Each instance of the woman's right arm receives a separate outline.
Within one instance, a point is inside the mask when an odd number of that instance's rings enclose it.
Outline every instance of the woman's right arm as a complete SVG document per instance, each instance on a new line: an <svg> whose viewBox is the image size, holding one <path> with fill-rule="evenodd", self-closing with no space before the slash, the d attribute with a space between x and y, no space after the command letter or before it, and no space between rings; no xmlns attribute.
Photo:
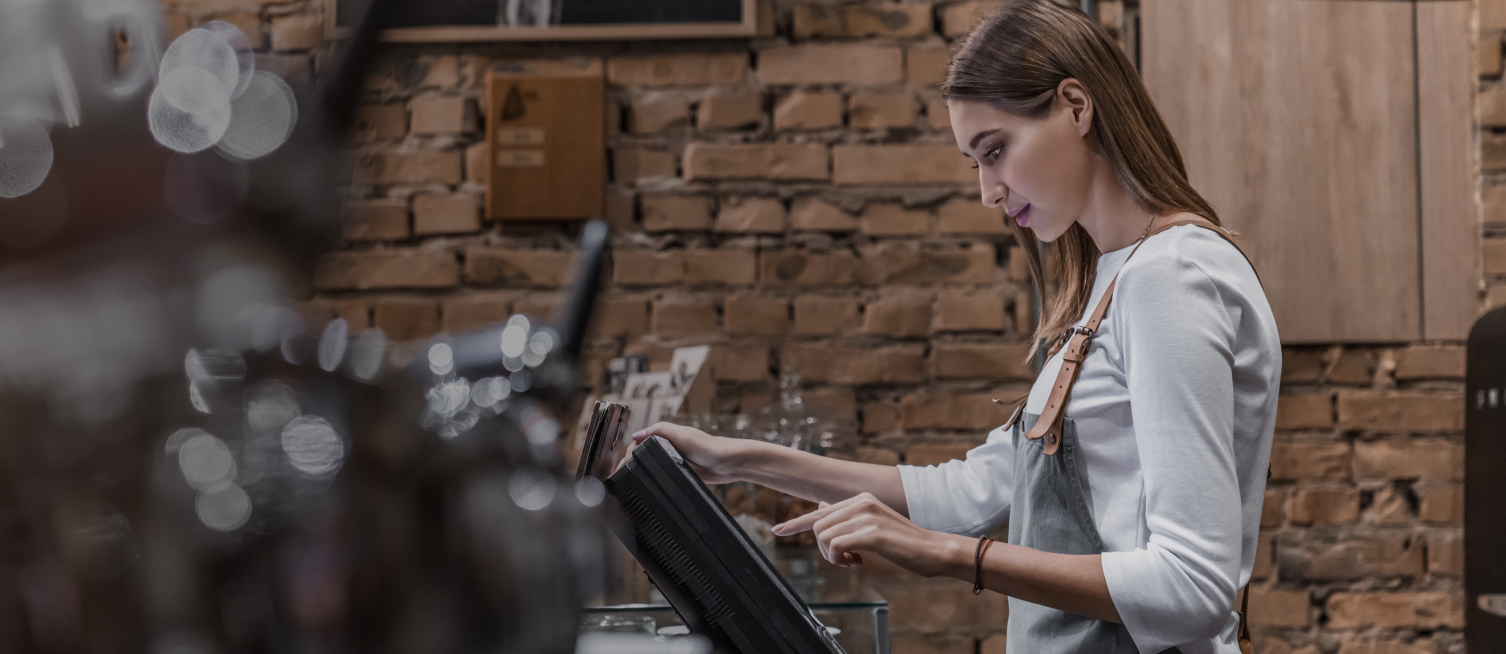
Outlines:
<svg viewBox="0 0 1506 654"><path fill-rule="evenodd" d="M765 442L713 436L691 427L661 422L633 435L635 445L650 436L659 436L669 441L688 460L707 483L724 483L732 481L746 481L810 501L835 504L866 491L899 513L908 517L908 505L898 467L839 460Z"/></svg>

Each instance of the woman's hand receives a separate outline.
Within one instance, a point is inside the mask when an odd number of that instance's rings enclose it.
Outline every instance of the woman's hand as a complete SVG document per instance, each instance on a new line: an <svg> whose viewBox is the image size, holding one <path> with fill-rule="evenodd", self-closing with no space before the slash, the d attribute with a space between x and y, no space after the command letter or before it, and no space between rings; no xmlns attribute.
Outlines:
<svg viewBox="0 0 1506 654"><path fill-rule="evenodd" d="M958 537L924 529L880 501L874 495L865 492L833 505L821 502L818 510L775 526L773 530L776 535L784 536L814 529L822 556L831 563L844 567L863 563L862 552L877 554L901 567L925 576L935 576L943 572L949 550L947 546Z"/></svg>
<svg viewBox="0 0 1506 654"><path fill-rule="evenodd" d="M650 436L659 436L669 441L706 484L720 484L738 481L738 477L734 476L734 464L743 444L736 439L714 436L694 428L661 421L632 435L633 443L623 461L630 457L633 450Z"/></svg>

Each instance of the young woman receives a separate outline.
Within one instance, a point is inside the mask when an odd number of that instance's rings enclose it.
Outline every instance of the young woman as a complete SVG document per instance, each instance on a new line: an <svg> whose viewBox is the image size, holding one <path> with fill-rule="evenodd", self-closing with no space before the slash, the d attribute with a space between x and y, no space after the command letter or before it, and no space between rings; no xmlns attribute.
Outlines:
<svg viewBox="0 0 1506 654"><path fill-rule="evenodd" d="M1280 369L1280 344L1271 312L1254 269L1221 230L1214 209L1190 187L1178 149L1132 66L1107 33L1078 12L1040 1L1010 6L984 20L954 53L943 88L958 146L977 164L984 205L1005 211L1022 243L1053 242L1060 261L1059 291L1046 306L1033 342L1056 346L1018 414L963 459L927 467L874 465L834 460L759 442L714 437L687 427L659 423L639 434L668 438L710 483L746 480L817 502L822 508L774 528L783 535L814 528L824 558L845 566L875 554L922 575L955 577L1010 596L1007 647L1010 652L1239 652L1241 623L1235 597L1251 576L1273 430ZM1026 247L1037 286L1043 288L1041 259ZM1008 523L1007 544L980 538Z"/></svg>

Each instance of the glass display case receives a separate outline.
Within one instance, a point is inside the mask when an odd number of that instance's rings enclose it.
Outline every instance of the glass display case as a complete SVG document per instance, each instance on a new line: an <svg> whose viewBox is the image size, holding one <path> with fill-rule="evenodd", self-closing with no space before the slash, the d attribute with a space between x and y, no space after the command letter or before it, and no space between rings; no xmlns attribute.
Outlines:
<svg viewBox="0 0 1506 654"><path fill-rule="evenodd" d="M832 566L819 560L813 550L780 548L774 561L778 570L827 627L848 654L886 654L890 653L888 602L862 580L856 571ZM671 606L655 592L653 601L646 603L586 607L583 613L581 630L672 634L685 632L683 624Z"/></svg>

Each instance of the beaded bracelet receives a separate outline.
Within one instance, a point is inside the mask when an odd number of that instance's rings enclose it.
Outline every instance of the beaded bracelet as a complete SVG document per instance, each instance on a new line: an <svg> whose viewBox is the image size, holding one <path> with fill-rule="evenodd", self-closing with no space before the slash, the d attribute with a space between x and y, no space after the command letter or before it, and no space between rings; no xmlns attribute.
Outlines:
<svg viewBox="0 0 1506 654"><path fill-rule="evenodd" d="M994 539L981 535L975 557L975 583L972 592L975 595L980 594L983 589L982 580L982 562L984 554L989 546L994 542Z"/></svg>

